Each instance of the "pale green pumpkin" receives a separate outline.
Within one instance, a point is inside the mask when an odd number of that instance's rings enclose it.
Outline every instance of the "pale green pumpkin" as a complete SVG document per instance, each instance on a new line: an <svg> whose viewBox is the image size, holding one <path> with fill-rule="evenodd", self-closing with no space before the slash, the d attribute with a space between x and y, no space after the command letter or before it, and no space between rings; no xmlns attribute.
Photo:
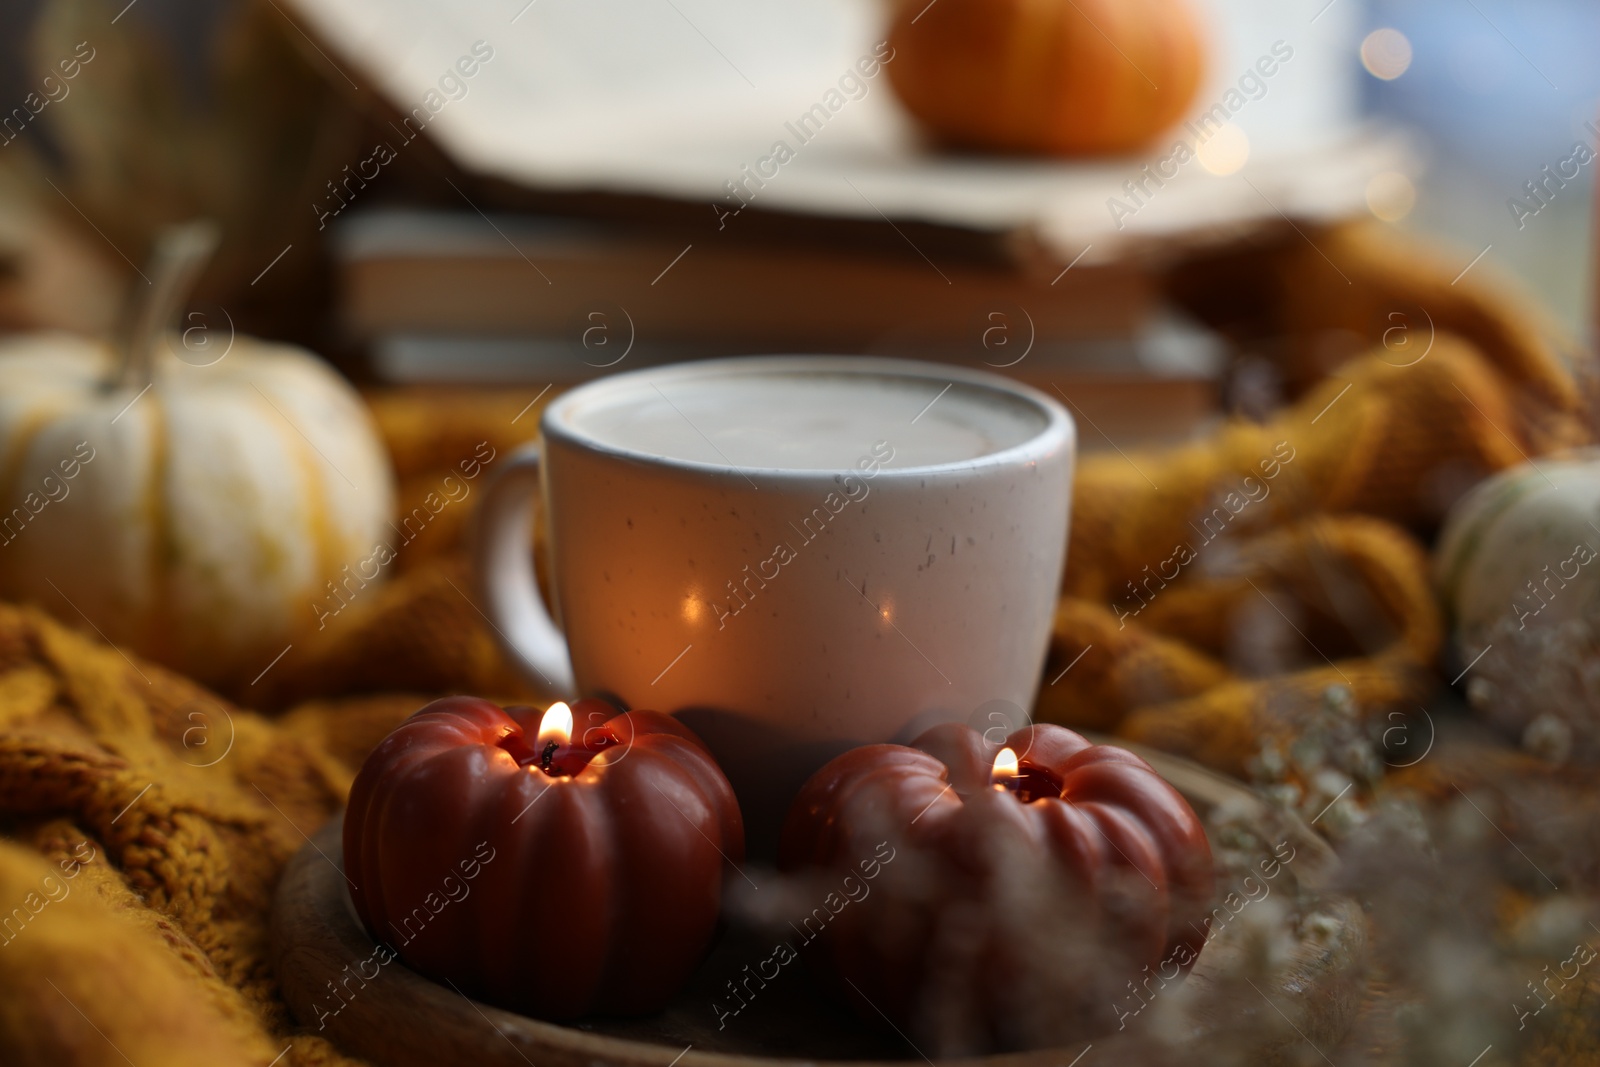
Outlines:
<svg viewBox="0 0 1600 1067"><path fill-rule="evenodd" d="M1586 449L1530 462L1488 479L1460 500L1448 516L1435 553L1435 577L1451 624L1461 667L1469 665L1468 698L1488 720L1552 755L1600 756L1600 578L1600 449Z"/></svg>

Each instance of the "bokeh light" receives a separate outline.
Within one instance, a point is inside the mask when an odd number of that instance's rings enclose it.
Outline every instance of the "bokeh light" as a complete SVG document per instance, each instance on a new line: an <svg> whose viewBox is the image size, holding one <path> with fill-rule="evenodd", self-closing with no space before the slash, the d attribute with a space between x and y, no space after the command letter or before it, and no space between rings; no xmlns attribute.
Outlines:
<svg viewBox="0 0 1600 1067"><path fill-rule="evenodd" d="M1373 176L1366 188L1366 199L1370 212L1379 219L1390 222L1398 221L1409 215L1416 202L1416 188L1408 176L1396 171L1384 171Z"/></svg>
<svg viewBox="0 0 1600 1067"><path fill-rule="evenodd" d="M1413 55L1412 47L1408 38L1396 28L1380 28L1367 35L1359 48L1363 65L1367 71L1375 77L1388 81L1398 78L1410 67Z"/></svg>
<svg viewBox="0 0 1600 1067"><path fill-rule="evenodd" d="M1202 167L1211 174L1221 176L1230 175L1240 170L1248 160L1250 153L1250 142L1243 130L1231 123L1221 127L1197 147L1197 157Z"/></svg>

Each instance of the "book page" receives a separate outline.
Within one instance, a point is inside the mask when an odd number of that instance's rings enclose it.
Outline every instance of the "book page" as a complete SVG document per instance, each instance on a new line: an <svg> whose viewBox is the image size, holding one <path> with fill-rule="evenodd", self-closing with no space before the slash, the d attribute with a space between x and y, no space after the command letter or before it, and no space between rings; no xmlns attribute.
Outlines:
<svg viewBox="0 0 1600 1067"><path fill-rule="evenodd" d="M534 187L653 195L705 202L708 218L734 226L741 206L859 218L911 219L982 230L1033 229L1069 255L1097 240L1108 255L1120 240L1290 213L1332 216L1359 209L1370 173L1399 164L1400 146L1354 127L1353 34L1359 5L1321 0L1207 0L1215 39L1210 73L1194 111L1216 108L1263 54L1293 52L1264 89L1233 110L1230 121L1248 140L1247 182L1194 165L1131 215L1115 208L1126 182L1194 135L1181 127L1157 139L1146 158L1064 161L946 155L929 150L895 99L884 67L887 8L869 0L382 0L289 0L296 16L343 78L377 90L412 117L397 138L423 130L467 170Z"/></svg>

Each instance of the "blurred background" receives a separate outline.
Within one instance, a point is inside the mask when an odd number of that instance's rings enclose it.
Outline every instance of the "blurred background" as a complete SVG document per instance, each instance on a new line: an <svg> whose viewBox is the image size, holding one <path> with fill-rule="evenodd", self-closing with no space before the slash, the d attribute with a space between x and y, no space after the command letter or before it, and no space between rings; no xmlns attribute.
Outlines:
<svg viewBox="0 0 1600 1067"><path fill-rule="evenodd" d="M1362 13L1361 34L1392 32L1403 36L1411 58L1402 71L1369 62L1360 83L1364 113L1410 130L1424 150L1425 169L1416 185L1415 206L1400 224L1477 249L1493 244L1492 254L1540 296L1573 329L1587 334L1591 289L1590 245L1593 166L1588 166L1535 216L1518 219L1506 202L1516 196L1531 205L1523 184L1572 155L1575 144L1594 146L1600 71L1587 57L1588 44L1600 33L1600 7L1572 0L1477 0L1466 6L1435 0L1372 0Z"/></svg>
<svg viewBox="0 0 1600 1067"><path fill-rule="evenodd" d="M1579 0L1292 0L1203 0L1206 76L1183 111L1189 118L1218 102L1277 42L1293 55L1234 111L1229 129L1144 210L1122 184L1186 136L1178 125L1138 148L1048 162L944 153L875 79L778 178L744 184L752 203L727 190L884 32L892 9L873 2L735 5L720 0L486 1L457 7L269 0L17 0L0 13L0 99L13 103L0 148L0 250L6 268L0 324L112 331L160 226L203 214L222 222L224 241L198 295L242 330L307 343L359 378L560 380L607 362L583 346L594 322L638 340L630 361L798 346L927 354L951 343L951 329L908 330L894 317L807 333L768 309L733 327L700 310L659 328L603 276L580 297L538 292L550 282L530 272L495 304L452 293L425 311L384 270L452 257L624 256L646 243L639 271L693 242L867 248L942 268L1036 251L1035 271L1171 262L1189 248L1295 217L1322 221L1367 215L1434 236L1520 281L1572 332L1587 335L1593 165L1572 161L1578 146L1592 147L1600 74L1585 52L1600 26L1600 10ZM1148 301L1133 318L1042 332L1058 368L1194 370L1215 364L1204 341ZM1002 364L984 347L989 311L966 309L952 357ZM445 97L435 84L477 42L494 57ZM678 280L715 306L720 274L697 277L694 255ZM432 91L444 103L420 135L400 121ZM40 81L77 51L94 57L54 92ZM551 220L599 220L601 229L550 231ZM1000 292L988 303L1015 311L1026 302ZM370 157L385 138L399 158L379 163ZM507 310L507 302L548 305L541 313ZM1577 176L1545 180L1565 163Z"/></svg>

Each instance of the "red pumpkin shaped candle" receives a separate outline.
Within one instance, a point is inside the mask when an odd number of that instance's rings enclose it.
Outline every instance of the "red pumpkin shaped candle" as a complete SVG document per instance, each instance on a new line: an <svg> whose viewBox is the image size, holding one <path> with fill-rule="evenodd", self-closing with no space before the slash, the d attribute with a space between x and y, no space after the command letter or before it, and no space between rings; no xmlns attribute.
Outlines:
<svg viewBox="0 0 1600 1067"><path fill-rule="evenodd" d="M638 1014L658 1010L682 986L707 949L718 923L724 867L743 860L743 824L731 787L700 739L671 717L647 710L619 714L599 700L555 705L546 713L453 696L428 704L383 740L368 757L353 786L343 829L345 868L357 913L375 939L392 947L407 965L466 993L532 1015L559 1020L593 1014Z"/></svg>
<svg viewBox="0 0 1600 1067"><path fill-rule="evenodd" d="M822 921L815 912L795 924L811 951L805 954L869 1020L888 1019L930 1054L974 1054L998 1048L1036 1047L1077 1039L1116 1023L1115 998L1177 980L1189 970L1205 940L1214 869L1202 825L1184 799L1143 760L1122 748L1095 745L1064 727L1034 725L1012 733L999 750L970 727L946 724L921 735L911 746L870 745L840 755L809 779L789 811L780 846L780 868L827 888L875 858L872 889Z"/></svg>

